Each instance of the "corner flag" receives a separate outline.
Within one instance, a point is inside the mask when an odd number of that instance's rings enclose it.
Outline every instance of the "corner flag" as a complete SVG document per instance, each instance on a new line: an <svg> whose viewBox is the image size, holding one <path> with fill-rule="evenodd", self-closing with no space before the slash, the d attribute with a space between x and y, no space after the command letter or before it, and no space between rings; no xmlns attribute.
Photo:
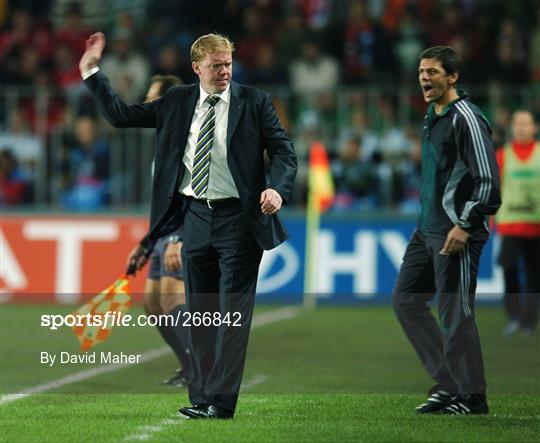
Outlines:
<svg viewBox="0 0 540 443"><path fill-rule="evenodd" d="M315 289L313 278L316 272L316 265L317 239L320 221L320 215L331 207L334 199L334 186L330 169L329 161L325 147L321 142L314 142L311 146L310 153L308 183L308 199L306 229L305 265L304 284L304 306L308 308L313 308L315 304L315 299L313 293Z"/></svg>
<svg viewBox="0 0 540 443"><path fill-rule="evenodd" d="M132 304L132 300L127 275L123 275L111 285L98 294L85 304L71 314L74 315L88 315L92 318L99 318L103 321L107 312L119 312L124 313L128 311ZM106 340L112 331L112 327L105 324L98 326L94 326L87 324L80 326L73 326L72 328L80 343L80 351L85 352L95 345Z"/></svg>

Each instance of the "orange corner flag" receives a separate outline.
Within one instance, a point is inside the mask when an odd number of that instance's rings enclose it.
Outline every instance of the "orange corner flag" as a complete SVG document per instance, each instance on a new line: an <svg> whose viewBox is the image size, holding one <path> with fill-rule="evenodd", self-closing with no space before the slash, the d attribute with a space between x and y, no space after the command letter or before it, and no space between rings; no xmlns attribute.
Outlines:
<svg viewBox="0 0 540 443"><path fill-rule="evenodd" d="M309 193L310 202L318 212L320 213L324 212L331 207L334 199L334 185L330 169L329 161L325 147L321 142L314 142L310 150L308 191Z"/></svg>
<svg viewBox="0 0 540 443"><path fill-rule="evenodd" d="M106 340L109 336L112 330L112 324L107 324L107 313L126 313L132 305L129 283L127 275L123 275L111 285L98 294L85 304L71 314L75 316L79 315L86 317L77 325L72 327L72 329L79 340L81 352L86 352L95 345ZM92 324L89 323L91 319Z"/></svg>

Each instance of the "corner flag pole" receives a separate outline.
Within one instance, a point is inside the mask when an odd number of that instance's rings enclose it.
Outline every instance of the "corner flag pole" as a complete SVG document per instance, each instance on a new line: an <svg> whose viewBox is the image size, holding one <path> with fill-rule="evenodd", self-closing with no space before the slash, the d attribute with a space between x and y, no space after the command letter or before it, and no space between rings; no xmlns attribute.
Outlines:
<svg viewBox="0 0 540 443"><path fill-rule="evenodd" d="M317 288L316 283L318 258L317 257L318 247L317 247L321 213L328 209L333 204L334 194L334 188L327 154L325 146L320 142L317 141L312 143L310 150L309 170L308 181L308 201L306 219L306 233L305 256L304 263L305 267L304 274L304 300L303 304L305 309L314 309L316 305L316 292Z"/></svg>
<svg viewBox="0 0 540 443"><path fill-rule="evenodd" d="M308 203L306 217L305 259L304 260L305 267L304 274L304 297L303 302L304 308L310 310L316 308L316 297L315 293L316 287L314 280L314 276L316 276L317 259L316 255L318 234L320 223L320 213L314 194L310 189L308 192ZM308 185L311 189L311 183Z"/></svg>

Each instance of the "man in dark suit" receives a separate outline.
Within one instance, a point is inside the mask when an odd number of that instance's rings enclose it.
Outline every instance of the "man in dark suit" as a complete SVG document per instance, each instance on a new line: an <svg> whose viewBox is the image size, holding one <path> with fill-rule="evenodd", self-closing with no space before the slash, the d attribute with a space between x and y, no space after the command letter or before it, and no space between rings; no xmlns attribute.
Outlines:
<svg viewBox="0 0 540 443"><path fill-rule="evenodd" d="M156 127L157 146L151 206L150 237L156 239L184 225L184 240L182 251L188 308L192 316L191 338L194 375L189 383L189 393L192 406L179 409L182 415L192 418L231 418L234 414L241 382L254 304L257 275L263 249L272 249L288 237L276 213L289 199L297 167L296 155L291 141L281 126L269 95L262 91L232 82L232 54L235 46L226 38L217 34L209 34L196 39L191 49L192 68L199 78L200 84L174 87L160 100L129 106L121 101L97 66L105 46L105 37L101 32L89 37L79 65L82 75L102 114L115 127ZM265 176L264 157L265 149L270 159L269 171Z"/></svg>

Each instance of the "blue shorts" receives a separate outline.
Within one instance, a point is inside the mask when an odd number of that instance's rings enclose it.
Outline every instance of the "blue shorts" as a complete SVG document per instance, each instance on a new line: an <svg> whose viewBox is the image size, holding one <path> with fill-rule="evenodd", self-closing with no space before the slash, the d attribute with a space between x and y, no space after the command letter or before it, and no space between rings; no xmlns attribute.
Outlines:
<svg viewBox="0 0 540 443"><path fill-rule="evenodd" d="M171 277L183 280L183 271L181 266L177 271L170 272L165 269L164 259L164 255L167 245L167 240L169 236L166 236L159 239L156 243L150 257L150 262L148 275L148 279L154 280L158 280L162 277Z"/></svg>

